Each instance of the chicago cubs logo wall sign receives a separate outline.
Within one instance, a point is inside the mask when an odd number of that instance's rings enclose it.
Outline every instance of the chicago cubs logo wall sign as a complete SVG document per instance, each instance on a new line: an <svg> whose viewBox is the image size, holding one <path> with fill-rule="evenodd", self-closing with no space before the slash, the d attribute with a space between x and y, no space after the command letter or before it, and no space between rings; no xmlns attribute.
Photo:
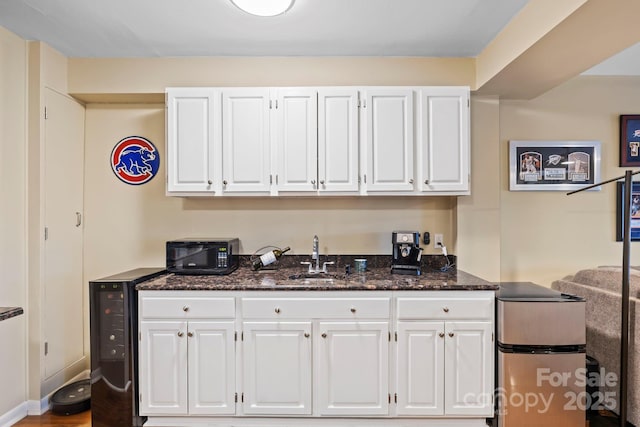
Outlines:
<svg viewBox="0 0 640 427"><path fill-rule="evenodd" d="M114 173L120 180L128 184L135 185L143 184L151 180L158 173L160 160L158 151L154 145L148 140L142 137L134 136L130 136L119 141L113 149L110 158L111 166Z"/></svg>

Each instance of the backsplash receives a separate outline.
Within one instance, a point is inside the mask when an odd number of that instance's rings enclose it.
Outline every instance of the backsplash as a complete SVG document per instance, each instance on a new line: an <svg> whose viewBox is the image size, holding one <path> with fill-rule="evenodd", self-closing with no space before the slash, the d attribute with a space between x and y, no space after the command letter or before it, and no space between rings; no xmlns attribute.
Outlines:
<svg viewBox="0 0 640 427"><path fill-rule="evenodd" d="M336 264L328 266L329 271L339 270L341 273L348 264L353 267L354 259L362 258L367 259L367 268L380 268L391 267L392 259L392 255L320 255L320 267L325 262L329 262L333 261ZM299 263L303 262L312 262L311 255L285 255L284 257L263 269L270 269L299 267L302 269L307 268ZM421 267L423 271L438 271L448 263L443 255L423 255L421 259ZM251 268L251 261L254 257L250 255L239 255L240 267ZM456 259L456 255L449 255L448 259L455 270Z"/></svg>

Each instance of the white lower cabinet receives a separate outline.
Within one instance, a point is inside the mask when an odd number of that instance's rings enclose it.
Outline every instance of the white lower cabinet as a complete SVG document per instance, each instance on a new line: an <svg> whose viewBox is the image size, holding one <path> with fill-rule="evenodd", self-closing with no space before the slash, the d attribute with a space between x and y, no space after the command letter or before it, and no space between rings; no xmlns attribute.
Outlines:
<svg viewBox="0 0 640 427"><path fill-rule="evenodd" d="M479 291L477 296L457 291L450 297L444 293L435 298L400 297L396 299L397 319L397 415L483 416L491 417L493 413L494 367L494 292Z"/></svg>
<svg viewBox="0 0 640 427"><path fill-rule="evenodd" d="M218 319L214 317L234 316L234 298L216 298L201 292L201 298L196 297L199 293L168 291L141 292L139 303L140 322L139 327L139 398L141 415L229 415L235 413L236 372L235 331L235 318Z"/></svg>
<svg viewBox="0 0 640 427"><path fill-rule="evenodd" d="M387 415L389 410L388 402L389 390L388 356L389 348L389 321L370 321L352 322L319 322L320 339L317 340L317 375L318 381L316 389L319 401L318 414L323 415Z"/></svg>
<svg viewBox="0 0 640 427"><path fill-rule="evenodd" d="M181 321L167 322L143 321L140 326L141 336L141 349L140 377L145 380L140 382L141 404L141 412L149 414L235 414L234 394L235 390L234 377L235 379L234 322L189 322Z"/></svg>
<svg viewBox="0 0 640 427"><path fill-rule="evenodd" d="M174 321L170 322L142 321L140 325L140 393L140 410L142 414L180 414L184 415L188 414L187 393L187 359L186 322Z"/></svg>
<svg viewBox="0 0 640 427"><path fill-rule="evenodd" d="M445 322L445 364L444 368L445 376L445 415L483 415L490 416L493 412L493 378L494 374L493 365L493 322Z"/></svg>
<svg viewBox="0 0 640 427"><path fill-rule="evenodd" d="M311 335L312 325L310 321L296 322L243 322L243 388L242 397L244 413L254 415L262 414L299 415L310 415L312 410L312 380Z"/></svg>
<svg viewBox="0 0 640 427"><path fill-rule="evenodd" d="M494 320L492 291L388 291L284 292L142 291L140 298L140 390L141 414L149 417L148 426L278 426L361 426L365 425L406 426L481 426L493 413ZM215 319L219 316L234 318Z"/></svg>
<svg viewBox="0 0 640 427"><path fill-rule="evenodd" d="M444 415L444 326L442 322L413 321L400 321L397 325L397 414L402 415Z"/></svg>

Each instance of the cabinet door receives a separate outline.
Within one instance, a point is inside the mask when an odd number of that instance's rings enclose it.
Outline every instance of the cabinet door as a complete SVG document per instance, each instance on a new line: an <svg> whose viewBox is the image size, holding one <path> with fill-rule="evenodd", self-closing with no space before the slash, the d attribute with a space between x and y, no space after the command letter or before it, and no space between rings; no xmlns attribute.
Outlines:
<svg viewBox="0 0 640 427"><path fill-rule="evenodd" d="M271 179L270 170L271 160L269 110L269 89L234 89L224 90L222 94L223 104L222 118L223 162L223 192L269 192Z"/></svg>
<svg viewBox="0 0 640 427"><path fill-rule="evenodd" d="M414 133L413 94L412 89L373 89L366 92L363 115L365 119L364 134L367 167L364 178L364 182L367 192L378 191L413 191Z"/></svg>
<svg viewBox="0 0 640 427"><path fill-rule="evenodd" d="M402 321L398 323L397 356L397 415L444 415L444 364L444 343L445 331L444 322Z"/></svg>
<svg viewBox="0 0 640 427"><path fill-rule="evenodd" d="M493 409L492 401L494 376L493 345L493 322L445 322L445 352L446 356L445 369L445 411L447 415L491 416Z"/></svg>
<svg viewBox="0 0 640 427"><path fill-rule="evenodd" d="M207 415L235 413L235 378L234 321L226 322L188 322L188 349L189 383L188 387L189 413Z"/></svg>
<svg viewBox="0 0 640 427"><path fill-rule="evenodd" d="M317 91L313 89L278 89L274 107L275 117L274 121L277 151L277 163L276 182L278 191L317 191L317 163L318 159L317 142Z"/></svg>
<svg viewBox="0 0 640 427"><path fill-rule="evenodd" d="M316 336L318 369L317 374L318 383L316 387L319 404L318 411L320 415L387 415L389 394L388 379L388 322L318 322L320 337Z"/></svg>
<svg viewBox="0 0 640 427"><path fill-rule="evenodd" d="M420 191L469 192L469 187L470 162L469 157L469 88L451 87L434 87L422 89L420 93L419 134L418 138L420 185Z"/></svg>
<svg viewBox="0 0 640 427"><path fill-rule="evenodd" d="M140 388L141 399L140 408L141 415L187 414L187 323L178 321L168 322L143 321L140 325L141 339L139 352L140 366L139 378L141 379Z"/></svg>
<svg viewBox="0 0 640 427"><path fill-rule="evenodd" d="M310 415L312 410L311 403L312 372L311 357L311 322L243 322L243 386L244 413L249 415L266 414L295 415Z"/></svg>
<svg viewBox="0 0 640 427"><path fill-rule="evenodd" d="M358 180L359 173L358 146L358 91L354 89L319 89L318 96L318 167L319 190L329 192L357 192L359 187Z"/></svg>
<svg viewBox="0 0 640 427"><path fill-rule="evenodd" d="M167 192L208 192L213 193L215 188L220 188L219 167L221 162L220 155L220 93L212 88L169 88L167 92Z"/></svg>

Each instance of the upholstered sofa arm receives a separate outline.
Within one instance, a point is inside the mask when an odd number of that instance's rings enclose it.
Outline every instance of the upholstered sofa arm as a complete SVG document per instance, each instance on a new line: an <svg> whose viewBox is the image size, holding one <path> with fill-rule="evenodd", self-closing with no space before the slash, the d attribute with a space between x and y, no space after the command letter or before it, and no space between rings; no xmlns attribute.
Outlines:
<svg viewBox="0 0 640 427"><path fill-rule="evenodd" d="M553 282L551 288L561 292L583 297L586 301L587 354L597 359L605 373L614 373L618 380L620 371L621 302L622 272L621 267L601 267L579 271L574 275ZM636 426L640 426L640 357L635 357L639 350L634 345L640 340L640 271L632 269L630 275L630 336L628 384L628 420ZM614 397L616 407L612 409L618 412L617 404L619 395L619 382L617 379L614 384L604 385L600 391Z"/></svg>

